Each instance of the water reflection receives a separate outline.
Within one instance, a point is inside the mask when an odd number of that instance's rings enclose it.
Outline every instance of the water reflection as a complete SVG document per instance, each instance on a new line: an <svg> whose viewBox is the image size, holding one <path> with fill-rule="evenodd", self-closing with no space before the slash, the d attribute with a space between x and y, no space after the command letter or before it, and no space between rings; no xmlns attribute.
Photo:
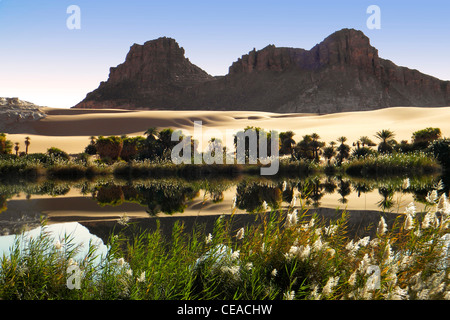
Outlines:
<svg viewBox="0 0 450 320"><path fill-rule="evenodd" d="M351 208L355 210L368 210L386 212L395 212L402 205L406 206L411 200L423 204L428 193L442 177L411 177L405 185L405 178L396 178L379 180L353 179L337 176L315 176L304 178L286 179L282 180L252 177L241 177L237 179L216 179L188 180L176 178L134 181L126 181L111 179L92 181L65 182L57 181L44 181L37 183L0 185L0 234L14 233L35 227L39 222L39 216L54 213L50 220L59 221L57 215L63 210L72 212L73 221L79 221L80 212L84 212L92 218L100 218L100 213L110 212L117 215L129 210L139 211L148 217L179 214L195 210L197 214L202 211L211 214L221 214L230 212L231 203L235 200L236 208L244 212L261 212L269 209L283 210L291 203L294 197L299 197L302 205L312 209L325 208ZM70 213L65 212L66 221L70 221ZM444 182L444 191L449 191Z"/></svg>

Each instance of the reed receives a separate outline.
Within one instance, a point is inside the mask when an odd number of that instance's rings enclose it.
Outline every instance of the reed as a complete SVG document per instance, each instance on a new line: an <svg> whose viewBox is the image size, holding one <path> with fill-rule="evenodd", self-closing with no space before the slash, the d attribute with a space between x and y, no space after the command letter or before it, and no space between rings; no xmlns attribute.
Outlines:
<svg viewBox="0 0 450 320"><path fill-rule="evenodd" d="M397 153L387 154L369 155L365 157L353 158L342 164L342 171L350 175L368 176L397 175L412 174L416 175L438 173L442 171L442 168L438 161L433 157L423 152L413 152L411 153Z"/></svg>
<svg viewBox="0 0 450 320"><path fill-rule="evenodd" d="M294 201L284 213L265 208L254 215L255 223L238 228L234 222L237 218L234 207L231 214L217 219L212 230L206 230L205 225L196 225L191 233L186 231L181 223L175 223L171 235L165 236L159 226L153 231L137 229L129 220L120 221L124 227L109 238L107 254L100 255L91 243L87 255L77 257L78 249L67 235L57 240L43 228L41 234L34 238L19 236L9 255L4 255L0 260L0 299L181 299L242 299L246 300L275 299L450 299L449 261L450 229L450 204L446 196L435 190L427 196L428 205L425 213L416 212L414 203L403 208L404 214L388 225L382 217L370 235L350 236L347 227L348 215L344 212L337 220L325 221L311 215ZM66 285L67 267L77 265L81 271L80 289L70 290Z"/></svg>

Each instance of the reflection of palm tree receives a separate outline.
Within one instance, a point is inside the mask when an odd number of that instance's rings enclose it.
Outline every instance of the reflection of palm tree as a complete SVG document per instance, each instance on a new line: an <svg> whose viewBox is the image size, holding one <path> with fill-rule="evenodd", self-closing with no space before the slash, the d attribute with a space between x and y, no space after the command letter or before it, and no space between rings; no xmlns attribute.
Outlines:
<svg viewBox="0 0 450 320"><path fill-rule="evenodd" d="M224 193L220 191L216 191L218 192L211 192L212 200L213 203L218 203L223 201L224 199Z"/></svg>
<svg viewBox="0 0 450 320"><path fill-rule="evenodd" d="M282 193L282 199L284 202L291 203L294 196L294 188L290 187L292 186L287 186L285 190Z"/></svg>
<svg viewBox="0 0 450 320"><path fill-rule="evenodd" d="M324 189L326 193L331 194L333 194L335 191L337 187L337 186L333 180L330 176L328 176L326 181L323 184Z"/></svg>
<svg viewBox="0 0 450 320"><path fill-rule="evenodd" d="M394 191L390 188L386 187L380 187L378 191L381 196L382 194L383 199L377 202L377 204L383 211L389 209L394 205L393 200Z"/></svg>
<svg viewBox="0 0 450 320"><path fill-rule="evenodd" d="M313 206L316 208L320 206L320 202L319 201L324 195L324 193L322 191L323 187L320 182L320 179L318 178L311 180L312 184L312 191L309 196L313 202Z"/></svg>
<svg viewBox="0 0 450 320"><path fill-rule="evenodd" d="M360 197L361 195L361 193L367 193L373 190L373 187L363 182L357 182L353 183L353 189L357 192L357 196Z"/></svg>
<svg viewBox="0 0 450 320"><path fill-rule="evenodd" d="M343 203L343 204L348 202L348 201L345 197L349 195L351 193L350 184L350 183L351 182L340 179L339 183L339 187L337 191L342 197L343 198L339 199L339 202Z"/></svg>

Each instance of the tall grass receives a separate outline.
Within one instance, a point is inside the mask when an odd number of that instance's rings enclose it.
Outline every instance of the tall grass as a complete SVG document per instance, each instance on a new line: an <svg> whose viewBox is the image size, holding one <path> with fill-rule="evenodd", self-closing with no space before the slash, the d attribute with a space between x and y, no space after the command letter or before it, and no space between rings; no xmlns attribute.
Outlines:
<svg viewBox="0 0 450 320"><path fill-rule="evenodd" d="M77 248L72 245L69 236L59 240L60 244L45 231L35 239L18 238L9 255L4 255L0 261L0 298L5 299L303 299L450 299L449 277L450 205L446 196L434 191L427 196L428 210L424 213L416 213L413 203L404 209L405 214L389 228L382 217L372 235L351 239L347 225L348 215L344 212L338 220L325 222L292 203L286 212L262 212L254 215L255 223L242 228L235 227L236 215L220 216L210 232L199 224L188 234L181 223L175 223L170 236L164 236L159 227L155 230L142 232L130 224L108 240L109 252L100 258L91 244L87 256L76 258ZM81 268L80 290L66 288L67 266L75 264Z"/></svg>
<svg viewBox="0 0 450 320"><path fill-rule="evenodd" d="M420 175L441 172L441 166L435 158L423 152L413 152L411 153L395 153L389 154L369 155L365 157L353 158L343 164L341 169L346 173L352 175L368 176L385 175L396 175L409 174Z"/></svg>
<svg viewBox="0 0 450 320"><path fill-rule="evenodd" d="M169 176L175 177L198 178L206 176L236 176L241 174L252 175L260 175L262 164L256 164L188 164L182 164L176 165L169 160L159 161L154 160L132 161L126 162L122 161L111 164L96 161L92 162L89 158L73 159L64 159L52 156L36 154L23 157L8 156L0 158L0 179L14 179L18 178L31 179L42 176L50 178L77 179L84 177L91 177L111 174L119 178L126 179L164 177ZM322 172L332 175L346 173L350 175L364 176L413 174L420 175L441 172L441 166L437 160L431 156L422 152L413 153L399 153L375 155L353 158L339 166L327 163L321 164L307 160L280 159L277 176L305 176Z"/></svg>
<svg viewBox="0 0 450 320"><path fill-rule="evenodd" d="M187 177L199 177L211 175L218 176L236 176L241 174L254 175L260 175L262 165L260 164L207 164L181 164L177 165L169 161L156 161L145 160L141 161L119 162L114 165L112 171L115 176L121 178L129 178L162 177L170 176ZM279 166L278 175L307 175L319 171L319 165L309 161L302 160L294 161L290 161L286 159L281 159Z"/></svg>
<svg viewBox="0 0 450 320"><path fill-rule="evenodd" d="M110 175L112 171L111 172L111 168L104 164L98 163L92 163L84 162L73 160L58 160L49 165L46 168L46 174L47 178L56 179L70 179L93 178L91 177Z"/></svg>
<svg viewBox="0 0 450 320"><path fill-rule="evenodd" d="M5 180L14 180L19 179L32 180L40 177L69 179L78 179L84 177L91 177L111 174L111 168L103 164L87 162L76 160L63 159L56 157L51 157L44 155L44 157L27 156L21 157L15 157L13 156L0 158L0 179Z"/></svg>
<svg viewBox="0 0 450 320"><path fill-rule="evenodd" d="M19 178L24 178L33 179L43 174L44 170L44 165L39 159L33 160L24 158L12 157L2 157L0 160L0 178L9 179L13 180Z"/></svg>

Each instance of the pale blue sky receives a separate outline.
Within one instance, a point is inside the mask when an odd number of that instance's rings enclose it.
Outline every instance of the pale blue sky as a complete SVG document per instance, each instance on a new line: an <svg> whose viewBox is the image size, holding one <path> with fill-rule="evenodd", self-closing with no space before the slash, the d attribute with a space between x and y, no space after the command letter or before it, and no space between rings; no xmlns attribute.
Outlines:
<svg viewBox="0 0 450 320"><path fill-rule="evenodd" d="M379 51L379 55L399 65L410 67L445 80L450 80L450 2L442 0L414 1L357 0L287 1L244 0L212 1L158 1L130 0L126 1L62 0L0 0L0 96L17 97L42 105L67 108L76 104L108 77L110 67L122 63L131 45L164 36L175 38L191 61L212 75L225 75L233 61L254 48L260 49L269 44L309 49L333 32L342 28L354 28L363 31ZM369 30L366 25L368 5L379 5L381 12L381 30ZM78 5L81 11L81 30L69 30L65 24L69 15L66 11L69 5Z"/></svg>

